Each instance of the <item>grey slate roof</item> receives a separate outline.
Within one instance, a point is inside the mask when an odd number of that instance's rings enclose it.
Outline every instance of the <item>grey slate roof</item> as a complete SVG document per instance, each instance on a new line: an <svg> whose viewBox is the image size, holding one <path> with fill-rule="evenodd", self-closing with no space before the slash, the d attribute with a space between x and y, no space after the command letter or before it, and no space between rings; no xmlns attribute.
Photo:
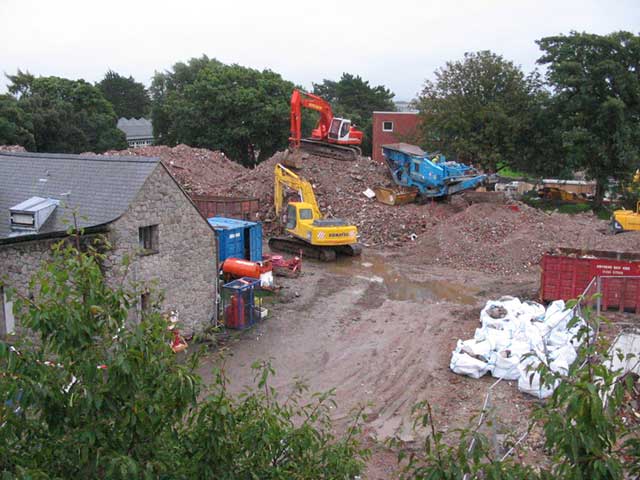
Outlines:
<svg viewBox="0 0 640 480"><path fill-rule="evenodd" d="M127 141L139 139L153 139L153 130L151 121L144 118L137 119L133 118L129 119L122 117L117 121L117 128L118 128L125 133Z"/></svg>
<svg viewBox="0 0 640 480"><path fill-rule="evenodd" d="M112 222L124 213L150 174L159 165L159 159L155 158L131 156L87 156L63 154L19 153L0 152L0 243L11 237L10 220L10 208L34 196L59 200L60 203L37 234L41 235L66 231L74 209L78 211L80 227L87 228Z"/></svg>

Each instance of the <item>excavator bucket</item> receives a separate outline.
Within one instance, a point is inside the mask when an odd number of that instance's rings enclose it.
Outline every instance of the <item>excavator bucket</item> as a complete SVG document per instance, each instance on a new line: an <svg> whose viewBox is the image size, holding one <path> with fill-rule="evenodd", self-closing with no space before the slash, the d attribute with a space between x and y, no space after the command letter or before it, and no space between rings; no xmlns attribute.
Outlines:
<svg viewBox="0 0 640 480"><path fill-rule="evenodd" d="M287 167L292 168L297 170L302 168L304 158L308 157L308 154L304 153L299 149L287 149L284 154L281 163Z"/></svg>

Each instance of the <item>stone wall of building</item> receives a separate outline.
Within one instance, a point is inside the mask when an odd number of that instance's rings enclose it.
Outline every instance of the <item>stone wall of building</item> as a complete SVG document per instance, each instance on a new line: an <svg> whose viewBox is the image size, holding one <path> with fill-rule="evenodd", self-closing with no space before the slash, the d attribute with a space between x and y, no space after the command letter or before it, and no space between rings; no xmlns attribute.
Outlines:
<svg viewBox="0 0 640 480"><path fill-rule="evenodd" d="M29 283L34 274L41 269L46 260L50 259L52 246L61 241L61 238L49 238L51 239L33 240L0 245L0 280L7 288L0 288L0 336L7 334L5 314L3 306L5 290L14 289L18 293L27 297L30 293ZM93 242L97 235L88 235L83 238L83 242ZM20 325L16 322L16 332L20 332Z"/></svg>
<svg viewBox="0 0 640 480"><path fill-rule="evenodd" d="M40 269L43 263L49 256L50 248L57 240L48 240L30 241L4 245L0 245L0 281L4 283L8 288L12 288L23 295L28 295L29 291L28 288L29 282L34 273ZM7 334L6 328L3 303L5 302L1 291L0 294L0 336Z"/></svg>
<svg viewBox="0 0 640 480"><path fill-rule="evenodd" d="M159 164L143 186L125 214L111 225L109 237L113 248L109 261L119 265L126 254L131 260L127 275L127 281L140 282L151 287L151 294L162 292L164 299L161 305L163 311L176 310L184 330L200 332L216 320L217 272L215 237L214 232L163 166ZM140 228L157 224L157 251L153 253L143 253L140 246ZM112 275L116 275L118 268L112 268Z"/></svg>
<svg viewBox="0 0 640 480"><path fill-rule="evenodd" d="M109 225L107 237L112 246L105 267L108 280L113 283L123 281L127 284L139 284L150 287L152 300L158 297L154 294L162 293L164 298L160 306L162 312L173 310L178 312L182 330L186 332L200 332L216 320L217 277L216 248L214 232L163 166L159 164L151 174L128 209L120 218ZM29 294L28 285L32 276L50 256L51 246L61 239L36 240L0 245L0 280L25 295ZM141 252L139 241L139 228L157 224L158 252L145 254ZM2 294L0 289L0 335L6 333ZM129 265L125 270L122 266L124 256L130 257ZM138 319L139 311L132 311L131 319ZM88 236L83 240L90 241L94 236Z"/></svg>

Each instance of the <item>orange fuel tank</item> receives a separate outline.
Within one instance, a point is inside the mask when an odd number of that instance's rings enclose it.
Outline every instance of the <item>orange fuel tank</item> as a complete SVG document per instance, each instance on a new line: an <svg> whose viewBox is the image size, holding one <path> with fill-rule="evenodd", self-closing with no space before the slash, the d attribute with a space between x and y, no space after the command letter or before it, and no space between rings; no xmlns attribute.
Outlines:
<svg viewBox="0 0 640 480"><path fill-rule="evenodd" d="M261 279L261 274L272 270L270 262L263 262L262 263L248 261L243 259L231 258L227 258L222 265L222 269L223 273L239 278L244 277L249 277L257 279Z"/></svg>

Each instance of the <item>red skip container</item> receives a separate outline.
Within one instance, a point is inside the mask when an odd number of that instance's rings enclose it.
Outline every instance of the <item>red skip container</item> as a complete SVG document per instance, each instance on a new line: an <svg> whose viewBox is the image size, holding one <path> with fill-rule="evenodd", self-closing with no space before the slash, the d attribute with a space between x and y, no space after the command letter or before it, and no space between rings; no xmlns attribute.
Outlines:
<svg viewBox="0 0 640 480"><path fill-rule="evenodd" d="M601 296L601 306L603 310L612 309L640 313L640 254L605 251L560 248L553 252L545 253L541 261L541 289L540 296L543 301L564 300L575 298L582 294L594 277L599 277Z"/></svg>

